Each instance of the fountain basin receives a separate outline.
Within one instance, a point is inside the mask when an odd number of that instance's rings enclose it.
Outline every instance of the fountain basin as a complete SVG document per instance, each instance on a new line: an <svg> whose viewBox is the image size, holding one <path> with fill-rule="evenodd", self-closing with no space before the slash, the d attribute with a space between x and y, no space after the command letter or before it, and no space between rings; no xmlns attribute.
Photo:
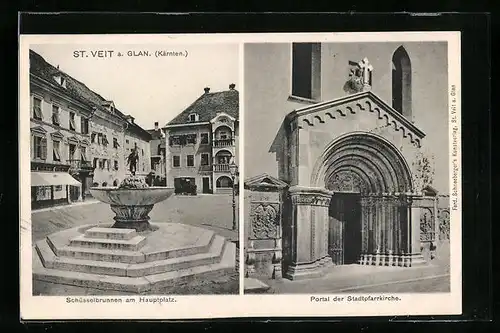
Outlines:
<svg viewBox="0 0 500 333"><path fill-rule="evenodd" d="M139 231L151 230L148 213L153 209L154 204L158 203L167 199L174 193L174 188L158 187L135 188L129 189L114 187L94 187L89 189L94 198L104 203L109 204L111 209L115 214L115 223L111 228L127 228Z"/></svg>

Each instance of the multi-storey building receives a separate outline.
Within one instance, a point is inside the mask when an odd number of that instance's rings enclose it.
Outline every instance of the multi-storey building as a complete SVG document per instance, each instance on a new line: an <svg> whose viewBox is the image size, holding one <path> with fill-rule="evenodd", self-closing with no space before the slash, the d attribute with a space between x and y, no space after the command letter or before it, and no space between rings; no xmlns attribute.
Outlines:
<svg viewBox="0 0 500 333"><path fill-rule="evenodd" d="M113 102L104 101L99 97L100 101L96 99L94 103L100 103L102 107L96 109L90 125L91 141L91 148L90 153L94 170L92 180L92 186L117 186L124 177L126 168L124 146L125 138L126 120L122 117L120 112L115 107ZM89 94L93 94L89 90Z"/></svg>
<svg viewBox="0 0 500 333"><path fill-rule="evenodd" d="M206 88L201 96L165 126L166 142L166 165L167 185L175 187L178 192L186 183L195 184L199 193L230 193L233 186L229 166L232 162L238 164L239 110L239 94L232 83L227 91L210 93L210 88Z"/></svg>
<svg viewBox="0 0 500 333"><path fill-rule="evenodd" d="M151 162L151 169L155 175L156 183L166 184L166 162L165 157L166 153L165 134L162 129L159 128L159 123L155 121L154 125L154 129L148 130L148 131L151 136L150 146Z"/></svg>
<svg viewBox="0 0 500 333"><path fill-rule="evenodd" d="M93 186L117 186L128 173L126 158L133 147L137 144L139 154L138 175L147 175L150 171L150 134L135 123L133 117L126 115L116 108L114 102L104 98L79 81L50 64L34 51L30 51L30 67L32 148L31 153L33 171L47 170L58 172L57 177L51 177L46 173L32 172L33 197L34 207L44 206L80 199L90 195L89 188ZM67 185L67 193L61 188ZM55 185L55 178L59 179Z"/></svg>
<svg viewBox="0 0 500 333"><path fill-rule="evenodd" d="M31 100L30 113L31 145L31 172L32 208L38 208L82 199L82 179L88 178L92 171L90 160L90 151L89 120L93 111L92 106L71 89L72 80L65 74L49 64L37 53L30 51L30 96Z"/></svg>

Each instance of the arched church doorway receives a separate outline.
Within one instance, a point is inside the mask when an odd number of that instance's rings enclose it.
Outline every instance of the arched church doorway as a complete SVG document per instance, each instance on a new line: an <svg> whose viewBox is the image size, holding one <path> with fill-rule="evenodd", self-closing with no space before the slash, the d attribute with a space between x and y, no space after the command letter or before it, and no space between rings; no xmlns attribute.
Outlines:
<svg viewBox="0 0 500 333"><path fill-rule="evenodd" d="M329 211L329 235L328 239L329 245L329 254L334 264L340 265L357 263L361 254L361 197L359 193L345 193L339 192L333 194L330 204Z"/></svg>
<svg viewBox="0 0 500 333"><path fill-rule="evenodd" d="M358 263L372 265L390 265L405 266L405 254L411 253L409 238L409 218L412 183L408 165L400 153L391 143L376 135L368 133L354 133L338 138L327 147L314 168L311 181L314 186L323 187L332 192L328 213L329 224L328 229L328 253L333 263L338 265Z"/></svg>

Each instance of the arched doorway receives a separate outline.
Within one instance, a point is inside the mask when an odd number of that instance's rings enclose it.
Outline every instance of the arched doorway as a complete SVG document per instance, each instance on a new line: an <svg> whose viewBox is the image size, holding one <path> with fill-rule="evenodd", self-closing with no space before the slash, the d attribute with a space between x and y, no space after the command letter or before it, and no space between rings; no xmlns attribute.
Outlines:
<svg viewBox="0 0 500 333"><path fill-rule="evenodd" d="M233 183L231 178L227 176L220 176L216 181L216 185L217 189L225 189L229 188L229 189L233 187Z"/></svg>
<svg viewBox="0 0 500 333"><path fill-rule="evenodd" d="M411 230L409 217L411 205L412 180L408 165L398 150L389 142L379 136L369 133L354 133L339 138L332 142L320 157L313 171L311 180L314 186L325 188L333 193L328 210L328 253L334 263L339 265L356 263L372 265L388 265L405 266L406 254L412 252L409 236Z"/></svg>

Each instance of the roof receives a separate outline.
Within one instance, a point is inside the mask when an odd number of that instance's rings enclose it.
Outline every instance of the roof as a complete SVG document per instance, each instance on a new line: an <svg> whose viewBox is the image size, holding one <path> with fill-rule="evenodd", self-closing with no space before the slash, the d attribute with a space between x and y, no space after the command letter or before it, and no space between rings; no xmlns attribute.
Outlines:
<svg viewBox="0 0 500 333"><path fill-rule="evenodd" d="M156 130L152 129L146 131L151 135L152 140L160 140L162 138L162 134L160 130L161 129Z"/></svg>
<svg viewBox="0 0 500 333"><path fill-rule="evenodd" d="M182 112L165 125L172 125L185 124L187 123L192 124L208 122L214 118L218 113L223 112L238 120L239 118L239 92L234 89L224 91L211 93L204 93ZM189 115L194 113L198 115L198 121L192 122L188 120Z"/></svg>
<svg viewBox="0 0 500 333"><path fill-rule="evenodd" d="M112 104L112 101L106 99L86 86L86 85L55 67L49 63L40 55L34 51L30 49L30 73L53 84L62 92L69 95L77 100L82 102L90 106L95 107L105 112L116 115L124 121L127 121L126 115L116 108L115 108L113 113L103 106ZM150 134L135 123L129 123L129 128L146 139L150 139ZM55 76L62 76L66 81L66 88L61 87L54 79Z"/></svg>

